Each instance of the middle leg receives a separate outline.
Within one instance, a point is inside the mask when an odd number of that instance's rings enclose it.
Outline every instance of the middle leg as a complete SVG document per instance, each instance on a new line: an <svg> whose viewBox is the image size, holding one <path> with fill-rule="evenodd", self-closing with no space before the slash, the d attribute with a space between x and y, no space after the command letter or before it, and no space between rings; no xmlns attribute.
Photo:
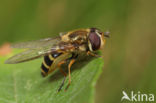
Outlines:
<svg viewBox="0 0 156 103"><path fill-rule="evenodd" d="M66 61L63 61L59 63L58 66L58 67L60 71L64 76L64 78L58 90L58 93L62 88L66 79L67 73L63 71L63 69L61 67L62 64L66 63Z"/></svg>
<svg viewBox="0 0 156 103"><path fill-rule="evenodd" d="M68 73L69 79L68 84L65 90L66 91L69 87L71 83L71 66L74 64L75 60L76 59L72 59L69 64L68 67Z"/></svg>

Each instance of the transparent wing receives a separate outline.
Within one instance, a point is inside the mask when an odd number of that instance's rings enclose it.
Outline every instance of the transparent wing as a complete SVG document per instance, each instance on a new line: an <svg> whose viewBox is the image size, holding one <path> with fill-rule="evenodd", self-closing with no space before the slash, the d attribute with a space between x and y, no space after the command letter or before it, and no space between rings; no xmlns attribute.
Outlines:
<svg viewBox="0 0 156 103"><path fill-rule="evenodd" d="M58 41L56 45L56 43L49 44L49 42L47 45L43 45L38 48L33 48L32 50L32 48L27 50L12 57L8 59L5 63L10 64L20 63L23 62L35 59L40 57L43 56L47 55L53 52L61 51L65 52L63 51L68 51L73 48L74 48L74 45L73 45L69 43L63 43L59 42L58 44Z"/></svg>
<svg viewBox="0 0 156 103"><path fill-rule="evenodd" d="M13 56L4 62L7 64L12 64L19 63L31 60L38 58L44 55L45 55L47 54L43 54L39 49L31 49L27 50L14 56Z"/></svg>
<svg viewBox="0 0 156 103"><path fill-rule="evenodd" d="M20 43L14 44L10 46L13 48L27 48L31 49L43 47L50 45L51 46L58 43L59 42L61 38L59 37L55 37L57 38L47 38L33 41Z"/></svg>

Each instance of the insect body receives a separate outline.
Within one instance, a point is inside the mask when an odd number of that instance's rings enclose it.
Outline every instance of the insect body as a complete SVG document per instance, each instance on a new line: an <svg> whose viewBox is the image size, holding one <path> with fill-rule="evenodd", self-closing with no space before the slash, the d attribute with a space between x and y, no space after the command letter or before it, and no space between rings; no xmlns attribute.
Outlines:
<svg viewBox="0 0 156 103"><path fill-rule="evenodd" d="M50 54L46 56L44 56L44 58L43 62L41 66L42 71L41 72L42 76L46 76L48 73L50 69L52 64L53 64L54 61L55 63L55 58L59 57L61 54L62 53L53 53L51 54Z"/></svg>
<svg viewBox="0 0 156 103"><path fill-rule="evenodd" d="M84 53L88 55L97 56L97 55L93 53L101 48L102 48L105 42L105 37L109 37L108 33L104 33L99 30L100 29L94 28L90 28L86 29L81 29L75 30L62 34L58 37L54 38L49 38L43 39L36 41L21 43L13 45L11 46L14 48L24 48L27 50L14 56L8 59L5 63L12 64L19 63L31 60L44 56L44 59L41 66L41 73L44 77L51 73L57 68L59 68L60 72L64 75L64 78L66 78L67 74L62 70L61 65L66 63L69 62L68 67L68 72L69 80L67 88L68 88L71 82L70 70L72 65L76 60L78 58L79 54ZM60 91L64 83L64 79L59 89Z"/></svg>

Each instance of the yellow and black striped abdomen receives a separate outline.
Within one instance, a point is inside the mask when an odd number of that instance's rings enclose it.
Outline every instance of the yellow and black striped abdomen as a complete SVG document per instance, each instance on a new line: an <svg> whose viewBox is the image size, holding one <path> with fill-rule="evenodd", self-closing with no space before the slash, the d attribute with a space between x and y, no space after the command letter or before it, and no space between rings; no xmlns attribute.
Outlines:
<svg viewBox="0 0 156 103"><path fill-rule="evenodd" d="M42 71L41 72L42 76L45 77L48 73L51 67L51 66L53 63L55 59L56 58L62 54L60 53L52 53L54 54L50 54L46 56L44 56L44 58L43 62L41 66Z"/></svg>

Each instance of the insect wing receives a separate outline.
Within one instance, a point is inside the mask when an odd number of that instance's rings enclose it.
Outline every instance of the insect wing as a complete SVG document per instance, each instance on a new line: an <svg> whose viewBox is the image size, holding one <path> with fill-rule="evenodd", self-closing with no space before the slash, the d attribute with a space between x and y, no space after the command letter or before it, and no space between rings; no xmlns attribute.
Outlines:
<svg viewBox="0 0 156 103"><path fill-rule="evenodd" d="M40 45L40 48L29 49L12 57L8 59L5 63L8 64L14 64L23 62L32 60L40 57L43 56L47 55L53 52L59 52L57 51L61 52L65 52L69 51L74 48L76 47L70 43L62 43L61 45L61 41L55 43L51 42L53 43L51 44L48 43L45 47L45 45L42 45L42 48Z"/></svg>
<svg viewBox="0 0 156 103"><path fill-rule="evenodd" d="M52 51L56 51L58 49L56 48L59 43L61 39L59 37L54 39L52 38L47 39L43 39L36 41L29 42L23 43L21 43L13 45L14 48L28 48L27 50L12 57L8 59L5 63L9 64L13 64L27 61L35 59L48 54L52 52Z"/></svg>
<svg viewBox="0 0 156 103"><path fill-rule="evenodd" d="M14 56L13 56L6 61L4 62L7 64L14 64L23 62L35 59L45 55L51 52L52 51L45 49L47 50L43 50L39 48L37 49L29 49L25 51Z"/></svg>
<svg viewBox="0 0 156 103"><path fill-rule="evenodd" d="M59 37L55 37L57 38L47 38L34 41L19 43L11 45L12 48L19 48L23 49L24 48L32 49L36 48L34 49L43 47L48 46L52 46L60 42L61 38Z"/></svg>

